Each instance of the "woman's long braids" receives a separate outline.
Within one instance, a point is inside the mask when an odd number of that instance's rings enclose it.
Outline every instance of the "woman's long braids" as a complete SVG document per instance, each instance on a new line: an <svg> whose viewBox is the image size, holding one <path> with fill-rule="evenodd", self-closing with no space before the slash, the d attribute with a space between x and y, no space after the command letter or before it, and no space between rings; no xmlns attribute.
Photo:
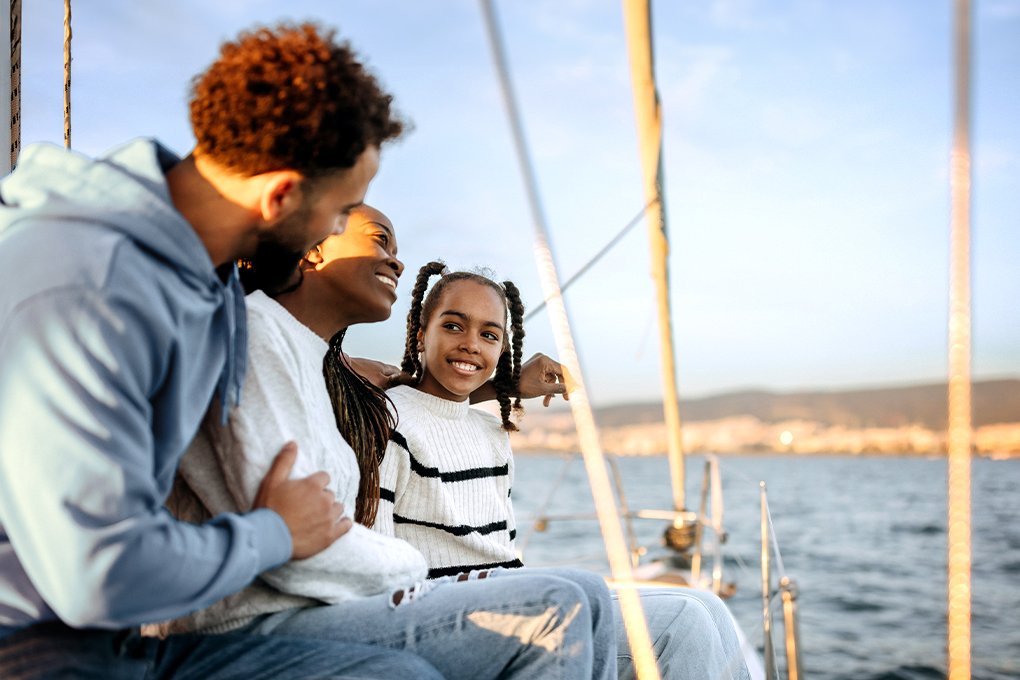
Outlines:
<svg viewBox="0 0 1020 680"><path fill-rule="evenodd" d="M323 360L323 372L327 388L333 407L338 431L354 450L360 471L360 479L355 510L355 522L371 528L376 517L380 494L379 467L384 455L389 437L395 423L386 393L354 371L342 349L342 342L346 332L345 328L331 338L328 351Z"/></svg>
<svg viewBox="0 0 1020 680"><path fill-rule="evenodd" d="M412 293L412 301L407 320L407 334L404 354L401 364L402 374L393 380L395 384L416 385L420 383L423 373L418 345L418 332L426 327L442 296L442 291L450 284L457 281L468 280L487 286L496 291L507 308L509 320L509 327L504 335L504 351L499 358L493 380L501 415L503 429L508 432L518 431L518 427L510 420L511 411L521 411L520 386L523 340L525 336L523 325L524 308L517 288L511 281L506 281L501 285L482 275L470 272L452 272L444 274L425 296L431 276L442 274L446 267L442 262L434 261L423 266L419 271ZM511 399L516 400L511 407Z"/></svg>

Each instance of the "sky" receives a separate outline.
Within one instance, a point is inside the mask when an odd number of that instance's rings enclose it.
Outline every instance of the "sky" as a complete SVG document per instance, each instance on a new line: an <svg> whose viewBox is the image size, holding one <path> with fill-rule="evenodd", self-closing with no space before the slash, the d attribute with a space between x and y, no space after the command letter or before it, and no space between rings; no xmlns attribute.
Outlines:
<svg viewBox="0 0 1020 680"><path fill-rule="evenodd" d="M950 2L802 0L689 0L653 3L655 61L663 108L666 200L678 379L681 396L690 398L749 388L784 391L925 383L946 378L952 50ZM154 136L182 155L194 146L187 115L189 80L214 60L221 42L258 23L313 19L338 30L378 77L414 130L383 151L381 168L366 201L392 217L407 272L389 322L350 329L346 349L395 364L400 358L413 271L430 259L444 259L453 269L483 266L516 283L529 307L542 301L532 253L530 220L479 8L474 0L289 0L285 3L262 0L94 0L73 5L73 149L92 156L136 136ZM561 278L574 274L641 209L643 197L621 5L609 0L500 0L497 6ZM1020 0L975 0L973 74L973 368L975 379L1020 375ZM661 398L652 285L645 228L639 225L565 295L592 402L601 405ZM23 4L22 142L62 141L62 2ZM541 313L528 323L525 351L556 354L548 320Z"/></svg>

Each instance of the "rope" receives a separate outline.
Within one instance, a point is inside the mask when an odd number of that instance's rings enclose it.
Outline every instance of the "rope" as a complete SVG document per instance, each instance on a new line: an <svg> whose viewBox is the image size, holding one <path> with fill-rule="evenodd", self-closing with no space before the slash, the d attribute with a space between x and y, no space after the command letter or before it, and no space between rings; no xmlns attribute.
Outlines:
<svg viewBox="0 0 1020 680"><path fill-rule="evenodd" d="M971 0L955 0L956 91L954 136L950 167L951 213L949 351L948 501L948 680L969 680L971 676L971 483L970 476L971 454L971 408L970 207L971 163L969 132L970 48Z"/></svg>
<svg viewBox="0 0 1020 680"><path fill-rule="evenodd" d="M15 170L20 152L21 130L21 94L20 90L21 78L21 63L22 5L21 0L10 0L10 13L11 85L11 104L10 131L11 139L10 158L11 170Z"/></svg>
<svg viewBox="0 0 1020 680"><path fill-rule="evenodd" d="M622 618L628 637L638 680L659 680L659 674L638 592L633 585L633 573L597 432L563 299L539 196L536 180L509 74L503 43L492 0L480 0L481 7L510 125L532 217L535 257L560 360L571 395L570 404L574 418L613 578L620 585L617 589Z"/></svg>
<svg viewBox="0 0 1020 680"><path fill-rule="evenodd" d="M71 39L72 35L71 28L71 7L70 0L64 0L65 9L64 24L64 138L65 148L71 149Z"/></svg>
<svg viewBox="0 0 1020 680"><path fill-rule="evenodd" d="M604 247L560 287L561 293L566 291L571 285L583 275L608 252L635 226L640 222L650 207L658 201L653 201L642 208L607 245ZM527 313L523 318L523 322L526 322L547 306L547 300L542 300L544 301Z"/></svg>

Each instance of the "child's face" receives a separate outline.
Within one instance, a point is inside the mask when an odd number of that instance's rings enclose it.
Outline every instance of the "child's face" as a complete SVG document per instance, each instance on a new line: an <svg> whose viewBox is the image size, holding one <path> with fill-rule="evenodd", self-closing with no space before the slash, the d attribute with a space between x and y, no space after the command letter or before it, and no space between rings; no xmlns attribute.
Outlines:
<svg viewBox="0 0 1020 680"><path fill-rule="evenodd" d="M469 280L455 281L446 288L427 325L418 335L419 349L422 355L423 377L418 389L429 394L454 401L462 401L491 377L504 348L506 307L497 292L485 285Z"/></svg>

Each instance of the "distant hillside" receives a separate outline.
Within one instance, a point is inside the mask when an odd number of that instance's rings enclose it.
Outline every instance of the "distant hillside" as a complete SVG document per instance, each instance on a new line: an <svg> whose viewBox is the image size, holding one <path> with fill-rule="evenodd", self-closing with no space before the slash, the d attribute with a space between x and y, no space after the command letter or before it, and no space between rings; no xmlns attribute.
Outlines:
<svg viewBox="0 0 1020 680"><path fill-rule="evenodd" d="M743 415L753 416L765 424L795 419L818 422L825 425L858 428L878 427L887 428L920 425L937 432L947 427L947 384L931 384L918 386L832 392L812 392L780 394L763 391L747 391L681 401L681 417L685 422L708 421ZM973 382L972 397L974 427L1003 423L1020 423L1020 378ZM662 404L658 402L607 407L596 411L596 421L604 428L663 421Z"/></svg>

